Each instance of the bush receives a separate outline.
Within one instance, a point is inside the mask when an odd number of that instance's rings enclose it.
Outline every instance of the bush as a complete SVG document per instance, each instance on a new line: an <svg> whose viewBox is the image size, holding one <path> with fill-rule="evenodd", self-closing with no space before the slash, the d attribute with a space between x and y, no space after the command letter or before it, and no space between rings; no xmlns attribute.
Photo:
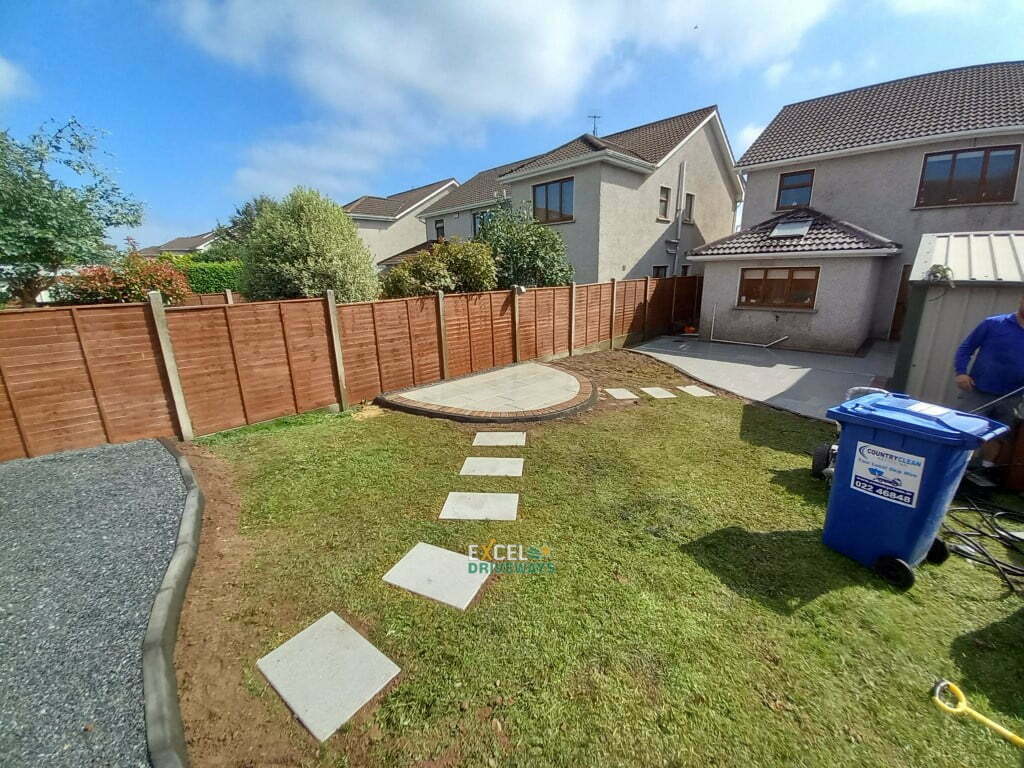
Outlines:
<svg viewBox="0 0 1024 768"><path fill-rule="evenodd" d="M227 290L238 291L241 283L242 265L241 261L221 261L215 262L193 261L184 270L191 290L195 293L215 293Z"/></svg>
<svg viewBox="0 0 1024 768"><path fill-rule="evenodd" d="M130 254L114 266L98 266L84 267L76 274L59 278L52 291L57 303L69 304L121 303L146 301L148 292L155 290L160 292L167 303L180 303L190 292L188 282L184 274L166 262L148 260L134 254Z"/></svg>
<svg viewBox="0 0 1024 768"><path fill-rule="evenodd" d="M574 269L567 259L565 244L560 234L535 220L528 204L518 209L506 201L494 208L484 217L477 239L490 245L496 261L498 288L507 289L515 285L531 287L562 285L569 284L573 280Z"/></svg>
<svg viewBox="0 0 1024 768"><path fill-rule="evenodd" d="M385 297L392 298L429 294L439 291L448 292L472 292L492 290L496 285L495 264L489 246L483 243L453 239L435 243L430 251L422 251L414 254L385 274L383 280L383 292Z"/></svg>
<svg viewBox="0 0 1024 768"><path fill-rule="evenodd" d="M323 296L328 289L333 289L339 302L367 301L377 298L380 286L371 255L361 240L351 219L341 206L311 189L296 187L283 201L264 204L253 221L252 230L244 242L241 251L243 267L241 288L249 299L258 300Z"/></svg>

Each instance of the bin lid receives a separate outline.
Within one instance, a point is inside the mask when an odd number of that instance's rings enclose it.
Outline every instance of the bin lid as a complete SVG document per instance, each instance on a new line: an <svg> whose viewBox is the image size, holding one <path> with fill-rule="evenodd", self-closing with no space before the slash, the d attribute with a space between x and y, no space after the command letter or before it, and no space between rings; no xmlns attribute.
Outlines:
<svg viewBox="0 0 1024 768"><path fill-rule="evenodd" d="M941 406L919 401L903 394L887 393L873 393L848 401L829 409L829 417L843 424L854 424L875 428L880 428L930 441L973 449L982 443L1008 431L1008 426L981 416L961 412Z"/></svg>

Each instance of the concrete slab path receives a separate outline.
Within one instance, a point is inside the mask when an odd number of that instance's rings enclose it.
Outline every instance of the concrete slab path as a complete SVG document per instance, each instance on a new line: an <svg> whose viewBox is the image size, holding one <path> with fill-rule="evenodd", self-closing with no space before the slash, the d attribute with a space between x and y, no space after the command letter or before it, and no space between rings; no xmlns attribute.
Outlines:
<svg viewBox="0 0 1024 768"><path fill-rule="evenodd" d="M321 742L325 741L388 684L400 671L399 667L332 611L257 661L257 666L299 720Z"/></svg>
<svg viewBox="0 0 1024 768"><path fill-rule="evenodd" d="M460 475L518 477L522 477L524 460L520 458L490 457L470 457L465 459Z"/></svg>
<svg viewBox="0 0 1024 768"><path fill-rule="evenodd" d="M440 519L449 520L490 520L509 521L517 519L519 494L512 493L450 492L440 514Z"/></svg>
<svg viewBox="0 0 1024 768"><path fill-rule="evenodd" d="M678 389L692 396L700 398L711 397L715 397L714 393L702 387L695 385L679 386Z"/></svg>
<svg viewBox="0 0 1024 768"><path fill-rule="evenodd" d="M638 396L628 389L622 388L605 388L605 392L613 398L620 400L634 400L639 399Z"/></svg>
<svg viewBox="0 0 1024 768"><path fill-rule="evenodd" d="M462 554L428 544L421 541L384 575L383 579L393 585L463 610L467 608L488 578L489 573L470 573L470 563L481 562Z"/></svg>
<svg viewBox="0 0 1024 768"><path fill-rule="evenodd" d="M654 399L672 399L676 398L676 395L664 388L660 387L640 387L640 390Z"/></svg>
<svg viewBox="0 0 1024 768"><path fill-rule="evenodd" d="M477 447L484 446L525 446L526 442L526 432L477 432L474 438L473 446Z"/></svg>
<svg viewBox="0 0 1024 768"><path fill-rule="evenodd" d="M658 359L699 380L749 399L818 419L826 419L826 410L845 399L846 390L855 386L883 386L878 380L892 376L897 347L895 343L876 341L865 356L847 356L741 346L668 336L662 336L631 350Z"/></svg>

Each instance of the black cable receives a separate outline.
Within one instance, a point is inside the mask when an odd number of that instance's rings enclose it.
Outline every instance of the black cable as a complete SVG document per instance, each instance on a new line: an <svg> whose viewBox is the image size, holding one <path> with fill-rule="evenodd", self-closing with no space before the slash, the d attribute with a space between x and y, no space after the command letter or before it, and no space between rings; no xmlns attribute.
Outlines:
<svg viewBox="0 0 1024 768"><path fill-rule="evenodd" d="M961 498L963 505L950 508L947 512L947 521L943 523L942 532L951 552L968 560L993 568L1012 592L1024 596L1024 567L996 557L982 542L991 542L1024 557L1024 542L1004 525L1009 524L1019 526L1024 530L1024 513L982 499L966 496ZM978 523L966 519L965 515L977 515Z"/></svg>

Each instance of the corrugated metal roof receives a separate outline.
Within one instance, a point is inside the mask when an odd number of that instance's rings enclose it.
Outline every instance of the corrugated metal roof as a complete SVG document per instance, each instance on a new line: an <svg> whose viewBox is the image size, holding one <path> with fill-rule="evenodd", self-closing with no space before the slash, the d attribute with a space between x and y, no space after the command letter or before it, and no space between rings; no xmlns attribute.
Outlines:
<svg viewBox="0 0 1024 768"><path fill-rule="evenodd" d="M997 231L993 232L968 232L923 234L910 278L911 282L924 282L941 281L942 277L930 278L928 273L934 265L946 266L951 270L950 278L955 283L1024 283L1024 231Z"/></svg>

